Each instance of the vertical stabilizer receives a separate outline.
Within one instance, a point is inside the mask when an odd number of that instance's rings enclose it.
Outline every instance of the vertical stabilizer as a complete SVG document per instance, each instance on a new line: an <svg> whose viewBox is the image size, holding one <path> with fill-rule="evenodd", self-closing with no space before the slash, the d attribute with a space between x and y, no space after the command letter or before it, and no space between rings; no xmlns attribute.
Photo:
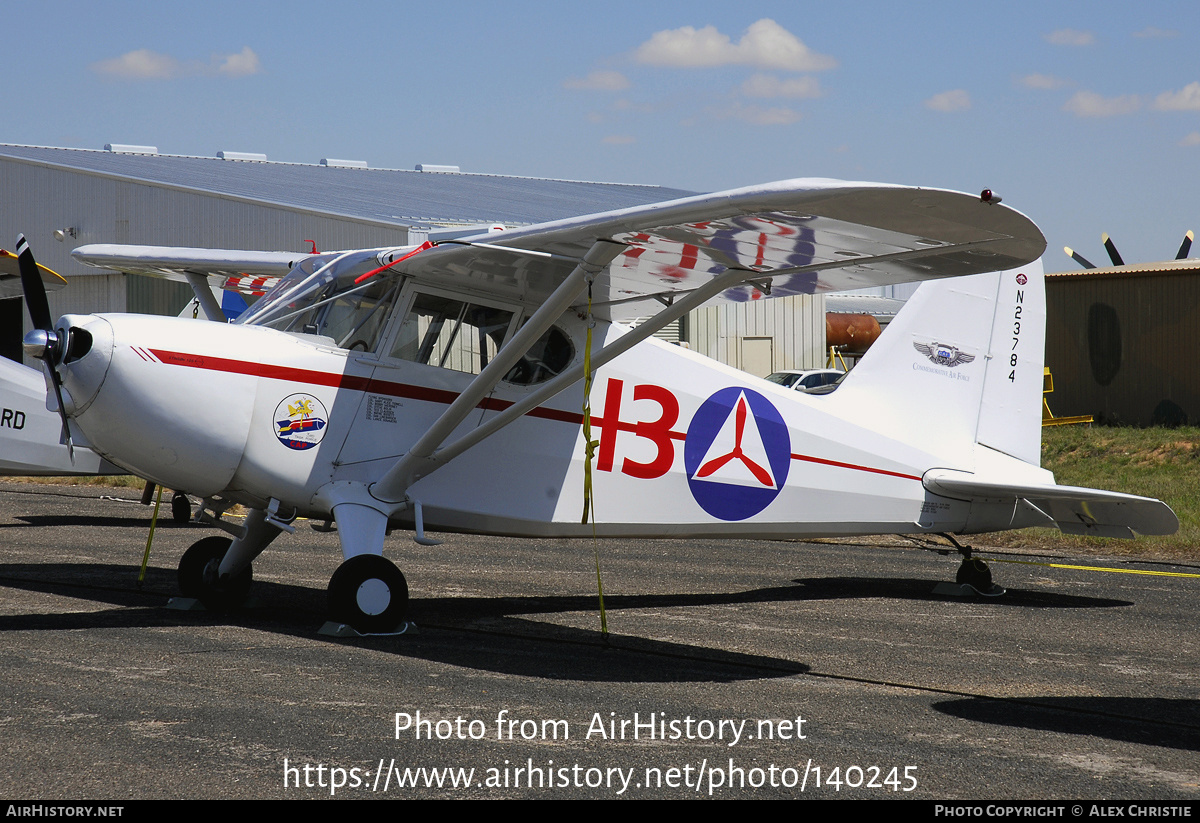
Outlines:
<svg viewBox="0 0 1200 823"><path fill-rule="evenodd" d="M1043 388L1046 311L1044 274L1041 259L1018 270L1003 273L998 276L989 356L976 438L976 442L1034 465L1040 465L1042 392Z"/></svg>
<svg viewBox="0 0 1200 823"><path fill-rule="evenodd" d="M845 392L848 412L854 407L870 409L872 429L933 453L962 454L964 448L975 442L1034 465L1040 464L1040 426L1046 313L1043 269L1040 259L1020 269L924 282L848 377L837 395Z"/></svg>

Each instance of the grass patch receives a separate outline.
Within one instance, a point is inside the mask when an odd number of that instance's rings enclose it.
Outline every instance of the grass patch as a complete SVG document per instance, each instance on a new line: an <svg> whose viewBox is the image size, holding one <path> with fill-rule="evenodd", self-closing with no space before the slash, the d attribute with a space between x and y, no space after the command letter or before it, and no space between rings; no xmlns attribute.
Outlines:
<svg viewBox="0 0 1200 823"><path fill-rule="evenodd" d="M143 489L146 481L141 478L130 475L111 475L109 476L31 476L3 478L3 480L44 485L71 486L92 486L118 488L130 488Z"/></svg>

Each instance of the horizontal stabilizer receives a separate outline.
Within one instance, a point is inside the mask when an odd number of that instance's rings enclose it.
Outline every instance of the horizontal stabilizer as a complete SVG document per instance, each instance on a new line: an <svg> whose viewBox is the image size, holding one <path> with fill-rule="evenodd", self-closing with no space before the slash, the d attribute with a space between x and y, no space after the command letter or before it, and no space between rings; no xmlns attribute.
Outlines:
<svg viewBox="0 0 1200 823"><path fill-rule="evenodd" d="M935 469L925 473L922 484L929 491L944 497L979 502L1025 501L1043 514L1065 533L1103 537L1133 538L1134 533L1144 535L1169 535L1178 531L1179 521L1168 505L1155 499L1095 489L1051 484L1014 484L991 482L979 479L974 474L946 469Z"/></svg>

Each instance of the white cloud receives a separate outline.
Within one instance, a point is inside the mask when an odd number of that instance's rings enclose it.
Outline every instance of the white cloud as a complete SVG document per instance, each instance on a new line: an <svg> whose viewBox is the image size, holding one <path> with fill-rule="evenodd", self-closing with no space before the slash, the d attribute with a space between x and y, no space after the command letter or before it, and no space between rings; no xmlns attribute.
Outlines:
<svg viewBox="0 0 1200 823"><path fill-rule="evenodd" d="M1060 88L1068 84L1067 80L1050 75L1034 73L1025 76L1020 79L1020 83L1028 88L1037 89L1048 90Z"/></svg>
<svg viewBox="0 0 1200 823"><path fill-rule="evenodd" d="M1133 33L1133 36L1139 38L1172 38L1178 36L1179 32L1174 30L1167 30L1158 28L1153 26L1149 26L1141 31Z"/></svg>
<svg viewBox="0 0 1200 823"><path fill-rule="evenodd" d="M722 108L708 108L708 113L716 119L736 119L755 125L763 126L792 124L802 118L799 112L787 107L764 107L752 104L746 105L736 101L729 106Z"/></svg>
<svg viewBox="0 0 1200 823"><path fill-rule="evenodd" d="M147 49L141 49L129 52L118 57L93 63L89 68L96 73L122 79L142 80L147 79L169 79L186 76L219 75L238 77L251 75L261 72L261 64L256 53L247 46L240 52L232 54L213 54L208 64L198 61L183 62L174 57Z"/></svg>
<svg viewBox="0 0 1200 823"><path fill-rule="evenodd" d="M1079 46L1091 45L1095 43L1095 37L1092 32L1068 28L1063 28L1050 33L1044 36L1047 42L1056 45Z"/></svg>
<svg viewBox="0 0 1200 823"><path fill-rule="evenodd" d="M1180 141L1179 145L1185 147L1200 146L1200 132L1191 132Z"/></svg>
<svg viewBox="0 0 1200 823"><path fill-rule="evenodd" d="M628 80L622 73L615 71L604 71L598 70L590 73L584 78L571 77L562 83L565 88L579 90L610 91L621 91L631 86Z"/></svg>
<svg viewBox="0 0 1200 823"><path fill-rule="evenodd" d="M760 98L786 97L799 98L813 98L822 96L818 81L815 77L809 76L781 79L774 75L755 73L742 84L741 91L745 96Z"/></svg>
<svg viewBox="0 0 1200 823"><path fill-rule="evenodd" d="M967 110L971 108L971 101L967 90L957 89L939 93L926 100L924 104L927 108L937 111L948 112Z"/></svg>
<svg viewBox="0 0 1200 823"><path fill-rule="evenodd" d="M261 69L260 60L255 52L246 45L240 53L224 55L213 55L213 63L216 67L216 71L224 76L235 77L247 76L259 73Z"/></svg>
<svg viewBox="0 0 1200 823"><path fill-rule="evenodd" d="M1152 107L1157 110L1168 111L1187 111L1200 110L1200 82L1193 82L1176 92L1163 92L1156 97Z"/></svg>
<svg viewBox="0 0 1200 823"><path fill-rule="evenodd" d="M757 68L792 71L817 71L835 68L838 63L834 58L811 51L804 43L773 20L764 18L751 25L737 43L711 25L698 29L689 26L656 32L634 52L635 59L642 63L679 68L694 68L730 65L749 65Z"/></svg>
<svg viewBox="0 0 1200 823"><path fill-rule="evenodd" d="M1103 117L1120 115L1132 113L1140 108L1141 100L1135 95L1125 95L1109 98L1105 98L1095 92L1087 91L1080 91L1071 97L1063 106L1063 110L1070 112L1082 117Z"/></svg>
<svg viewBox="0 0 1200 823"><path fill-rule="evenodd" d="M90 68L95 72L125 79L166 79L177 75L181 69L179 62L170 56L145 49L139 49L114 58L93 63Z"/></svg>
<svg viewBox="0 0 1200 823"><path fill-rule="evenodd" d="M610 145L626 145L635 143L637 141L634 137L627 135L610 135L602 138L602 143Z"/></svg>

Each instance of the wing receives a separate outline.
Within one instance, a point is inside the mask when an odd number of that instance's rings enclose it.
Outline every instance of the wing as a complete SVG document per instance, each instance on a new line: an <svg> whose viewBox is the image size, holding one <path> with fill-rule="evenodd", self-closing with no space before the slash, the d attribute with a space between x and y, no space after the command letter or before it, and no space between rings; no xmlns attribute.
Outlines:
<svg viewBox="0 0 1200 823"><path fill-rule="evenodd" d="M397 268L415 277L465 291L486 292L537 305L600 237L628 246L597 279L593 289L593 306L609 319L626 320L651 314L682 292L689 292L729 269L745 269L749 283L726 291L720 299L735 301L849 289L1014 268L1038 258L1046 243L1037 226L1018 212L965 193L815 179L797 179L581 217L443 243L401 262Z"/></svg>
<svg viewBox="0 0 1200 823"><path fill-rule="evenodd" d="M24 296L17 260L17 255L0 248L0 299ZM51 269L38 264L39 273L47 291L59 289L66 285L67 281Z"/></svg>
<svg viewBox="0 0 1200 823"><path fill-rule="evenodd" d="M745 270L748 283L728 290L719 299L735 301L849 289L1014 268L1038 258L1046 245L1038 227L1017 211L964 194L938 190L815 179L798 179L567 219L500 232L438 242L414 256L412 247L383 251L381 260L406 274L459 292L497 297L531 306L541 305L597 239L612 239L627 247L593 283L593 306L603 318L624 321L653 314L680 295L699 287L729 269ZM238 275L280 275L307 255L282 252L223 251L91 244L75 250L74 257L84 263L122 271L185 279L201 273L221 287Z"/></svg>
<svg viewBox="0 0 1200 823"><path fill-rule="evenodd" d="M926 489L936 494L957 499L988 501L1024 501L1034 507L1064 533L1104 537L1132 538L1134 533L1145 535L1167 535L1175 533L1179 526L1178 519L1169 506L1159 500L1109 491L1051 484L1017 485L982 481L967 473L951 470L934 470L926 473L923 483Z"/></svg>
<svg viewBox="0 0 1200 823"><path fill-rule="evenodd" d="M189 275L205 276L213 286L251 293L260 293L289 272L295 264L311 256L301 252L272 252L107 244L93 244L77 248L71 253L75 259L84 264L129 273L140 274L182 282L191 282Z"/></svg>

